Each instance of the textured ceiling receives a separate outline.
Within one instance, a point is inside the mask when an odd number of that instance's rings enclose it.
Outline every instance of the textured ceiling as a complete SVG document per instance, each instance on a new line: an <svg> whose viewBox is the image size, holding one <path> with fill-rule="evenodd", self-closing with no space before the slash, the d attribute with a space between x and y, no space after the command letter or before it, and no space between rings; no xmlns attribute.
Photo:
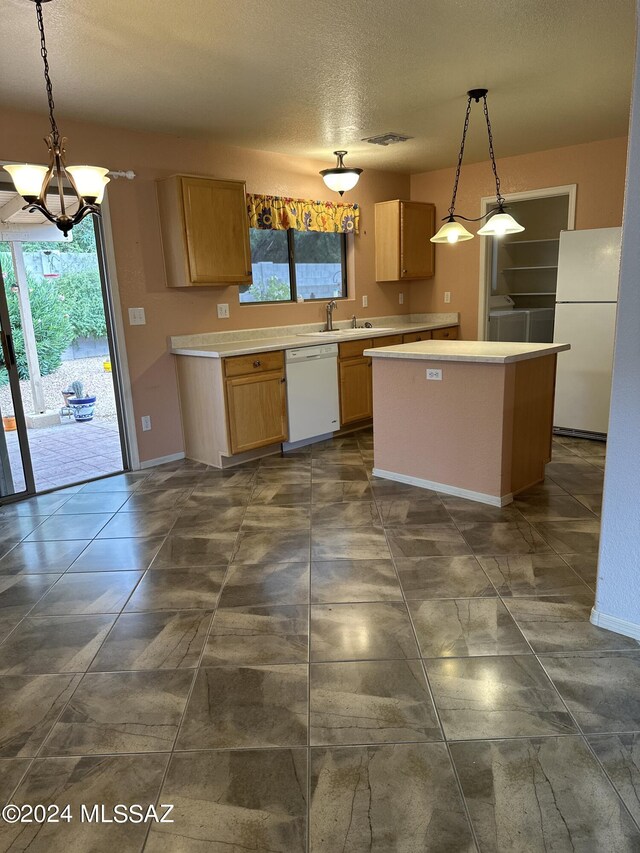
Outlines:
<svg viewBox="0 0 640 853"><path fill-rule="evenodd" d="M350 0L180 0L56 0L43 6L58 114L121 126L206 136L222 143L323 158L332 166L334 148L349 149L348 164L419 172L455 163L468 87L487 86L498 157L626 134L635 31L634 0ZM0 0L2 47L0 51L0 104L31 110L46 110L34 4L31 0ZM474 107L467 160L483 160L487 155L480 107ZM359 141L364 137L395 130L415 137L408 143L382 148Z"/></svg>

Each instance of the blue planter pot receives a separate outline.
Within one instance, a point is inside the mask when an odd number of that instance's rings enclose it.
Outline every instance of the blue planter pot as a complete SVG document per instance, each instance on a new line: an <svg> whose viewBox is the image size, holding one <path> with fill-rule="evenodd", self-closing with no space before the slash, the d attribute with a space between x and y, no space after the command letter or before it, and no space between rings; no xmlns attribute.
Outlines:
<svg viewBox="0 0 640 853"><path fill-rule="evenodd" d="M73 411L74 417L76 421L81 422L89 421L93 419L96 400L96 396L91 397L77 398L71 398L67 401L69 406Z"/></svg>

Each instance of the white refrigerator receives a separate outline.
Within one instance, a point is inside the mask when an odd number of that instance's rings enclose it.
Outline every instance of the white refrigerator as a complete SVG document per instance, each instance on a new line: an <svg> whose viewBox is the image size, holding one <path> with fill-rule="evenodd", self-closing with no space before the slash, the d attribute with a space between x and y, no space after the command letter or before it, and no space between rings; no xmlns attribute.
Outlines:
<svg viewBox="0 0 640 853"><path fill-rule="evenodd" d="M620 257L621 227L561 232L560 238L554 332L554 342L570 343L571 350L558 355L554 424L558 430L590 435L606 435L608 427Z"/></svg>

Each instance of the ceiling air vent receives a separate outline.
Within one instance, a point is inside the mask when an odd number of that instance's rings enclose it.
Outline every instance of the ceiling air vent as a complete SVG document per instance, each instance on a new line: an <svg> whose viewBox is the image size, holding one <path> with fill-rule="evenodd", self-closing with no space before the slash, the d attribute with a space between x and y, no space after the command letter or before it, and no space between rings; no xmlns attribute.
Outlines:
<svg viewBox="0 0 640 853"><path fill-rule="evenodd" d="M376 145L387 146L398 143L405 142L414 137L398 133L390 132L383 134L370 137L362 140Z"/></svg>

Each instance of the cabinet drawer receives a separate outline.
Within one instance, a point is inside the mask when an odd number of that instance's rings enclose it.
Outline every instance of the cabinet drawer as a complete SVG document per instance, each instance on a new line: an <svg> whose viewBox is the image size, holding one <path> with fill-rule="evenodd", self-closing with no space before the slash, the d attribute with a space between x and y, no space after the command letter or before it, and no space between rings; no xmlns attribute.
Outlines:
<svg viewBox="0 0 640 853"><path fill-rule="evenodd" d="M403 343L411 343L430 340L432 337L432 333L429 331L410 333L403 335Z"/></svg>
<svg viewBox="0 0 640 853"><path fill-rule="evenodd" d="M284 356L283 351L269 352L252 354L227 358L224 359L225 376L229 377L253 374L275 370L281 370L284 366Z"/></svg>
<svg viewBox="0 0 640 853"><path fill-rule="evenodd" d="M458 326L453 326L451 327L443 328L441 329L433 330L432 337L434 340L445 339L458 340Z"/></svg>
<svg viewBox="0 0 640 853"><path fill-rule="evenodd" d="M403 343L403 335L389 335L382 337L373 339L373 347L397 346Z"/></svg>
<svg viewBox="0 0 640 853"><path fill-rule="evenodd" d="M339 359L362 357L364 350L372 347L373 343L372 338L367 338L369 339L361 340L347 341L339 343Z"/></svg>

